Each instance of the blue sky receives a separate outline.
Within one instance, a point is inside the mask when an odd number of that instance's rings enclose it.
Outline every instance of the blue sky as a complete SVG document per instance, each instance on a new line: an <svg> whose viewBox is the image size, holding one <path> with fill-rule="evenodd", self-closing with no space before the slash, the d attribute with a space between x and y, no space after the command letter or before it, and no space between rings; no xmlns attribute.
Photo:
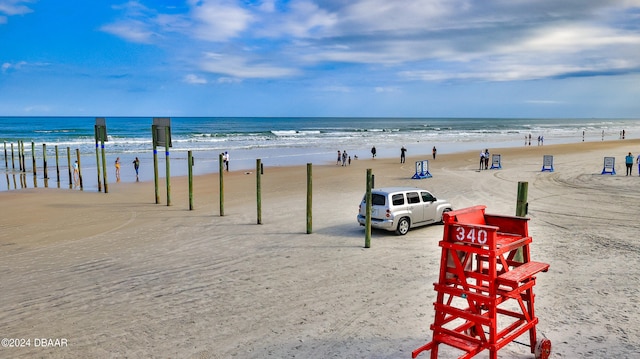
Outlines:
<svg viewBox="0 0 640 359"><path fill-rule="evenodd" d="M37 0L0 0L0 115L23 116L261 116L490 117L640 117L640 0L308 0L304 1L202 0L173 1Z"/></svg>

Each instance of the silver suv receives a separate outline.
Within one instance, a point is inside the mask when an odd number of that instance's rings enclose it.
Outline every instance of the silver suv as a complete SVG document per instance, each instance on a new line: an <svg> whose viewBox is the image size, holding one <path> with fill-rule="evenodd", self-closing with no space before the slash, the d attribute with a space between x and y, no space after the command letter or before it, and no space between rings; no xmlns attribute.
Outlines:
<svg viewBox="0 0 640 359"><path fill-rule="evenodd" d="M371 224L372 228L384 229L390 231L396 231L397 234L404 235L408 232L410 228L441 222L443 213L452 210L452 206L448 201L436 198L429 192L425 190L413 187L391 187L387 188L372 189L372 205ZM359 207L359 213L356 220L364 227L366 218L366 193Z"/></svg>

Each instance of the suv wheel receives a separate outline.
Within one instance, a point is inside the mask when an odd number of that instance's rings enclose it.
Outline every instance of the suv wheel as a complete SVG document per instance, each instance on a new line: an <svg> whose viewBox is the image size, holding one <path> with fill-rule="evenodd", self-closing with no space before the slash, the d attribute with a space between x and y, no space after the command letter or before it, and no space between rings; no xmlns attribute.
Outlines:
<svg viewBox="0 0 640 359"><path fill-rule="evenodd" d="M444 224L444 213L451 211L451 209L447 208L448 209L444 209L440 219L440 224Z"/></svg>
<svg viewBox="0 0 640 359"><path fill-rule="evenodd" d="M410 222L408 218L406 217L404 217L400 219L396 230L396 233L400 235L405 235L409 230L410 226Z"/></svg>

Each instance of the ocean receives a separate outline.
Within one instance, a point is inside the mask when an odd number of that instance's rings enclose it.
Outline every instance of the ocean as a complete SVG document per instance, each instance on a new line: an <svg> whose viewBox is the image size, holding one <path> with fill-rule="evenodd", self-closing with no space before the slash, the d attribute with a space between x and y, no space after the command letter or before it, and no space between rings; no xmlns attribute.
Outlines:
<svg viewBox="0 0 640 359"><path fill-rule="evenodd" d="M294 165L335 163L338 149L358 158L371 157L370 150L374 145L380 158L399 156L400 148L405 145L410 156L422 154L428 159L434 145L440 154L476 150L523 146L531 135L533 146L537 145L537 136L543 136L545 144L551 144L619 139L623 130L627 138L640 138L640 119L554 119L462 118L280 118L272 117L242 118L208 117L177 117L170 120L172 146L169 150L171 176L187 175L187 152L192 151L194 159L194 174L215 173L219 169L218 154L228 151L230 155L230 170L252 171L256 164L256 159L260 159L265 167ZM69 188L67 149L74 162L77 149L80 153L84 190L97 190L96 147L94 131L96 117L0 117L0 141L4 142L5 154L2 159L5 176L0 176L0 191L37 187L52 187ZM140 181L153 181L152 117L106 117L107 140L105 148L109 184L115 182L114 163L119 156L122 166L121 180L127 182L136 181L132 163L135 157L139 157L141 164ZM24 143L26 176L20 176L17 153L19 140ZM165 177L165 148L158 148L159 176ZM61 181L57 181L55 150L57 146ZM47 181L44 174L44 148L46 144ZM36 174L33 175L33 153L36 157ZM15 148L12 162L11 145Z"/></svg>

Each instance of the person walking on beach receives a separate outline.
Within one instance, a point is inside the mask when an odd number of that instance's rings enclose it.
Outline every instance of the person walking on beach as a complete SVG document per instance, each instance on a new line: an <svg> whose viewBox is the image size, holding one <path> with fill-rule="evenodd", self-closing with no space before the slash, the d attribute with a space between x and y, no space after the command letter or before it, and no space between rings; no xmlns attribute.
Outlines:
<svg viewBox="0 0 640 359"><path fill-rule="evenodd" d="M632 169L634 158L631 152L630 151L626 157L625 156L626 170L626 175L628 176L632 175Z"/></svg>
<svg viewBox="0 0 640 359"><path fill-rule="evenodd" d="M484 162L484 160L485 152L481 150L480 155L480 160L479 165L480 163L479 170L483 170Z"/></svg>
<svg viewBox="0 0 640 359"><path fill-rule="evenodd" d="M134 169L136 173L136 181L139 181L139 166L140 162L138 158L139 157L135 157L134 161L133 162Z"/></svg>
<svg viewBox="0 0 640 359"><path fill-rule="evenodd" d="M117 182L121 181L120 180L120 159L118 156L115 161L115 174Z"/></svg>
<svg viewBox="0 0 640 359"><path fill-rule="evenodd" d="M432 156L434 160L436 159L436 155L437 151L436 147L434 146L432 150Z"/></svg>
<svg viewBox="0 0 640 359"><path fill-rule="evenodd" d="M376 149L374 145L371 150L372 158L375 158L376 156Z"/></svg>
<svg viewBox="0 0 640 359"><path fill-rule="evenodd" d="M337 160L336 165L340 164L342 157L341 152L339 149L337 152Z"/></svg>
<svg viewBox="0 0 640 359"><path fill-rule="evenodd" d="M344 150L342 154L342 166L346 166L348 155L346 150Z"/></svg>
<svg viewBox="0 0 640 359"><path fill-rule="evenodd" d="M401 150L400 163L405 163L406 153L407 150L404 145L403 147L402 145Z"/></svg>
<svg viewBox="0 0 640 359"><path fill-rule="evenodd" d="M78 161L76 160L73 165L73 182L74 186L78 187L79 177L79 168Z"/></svg>

